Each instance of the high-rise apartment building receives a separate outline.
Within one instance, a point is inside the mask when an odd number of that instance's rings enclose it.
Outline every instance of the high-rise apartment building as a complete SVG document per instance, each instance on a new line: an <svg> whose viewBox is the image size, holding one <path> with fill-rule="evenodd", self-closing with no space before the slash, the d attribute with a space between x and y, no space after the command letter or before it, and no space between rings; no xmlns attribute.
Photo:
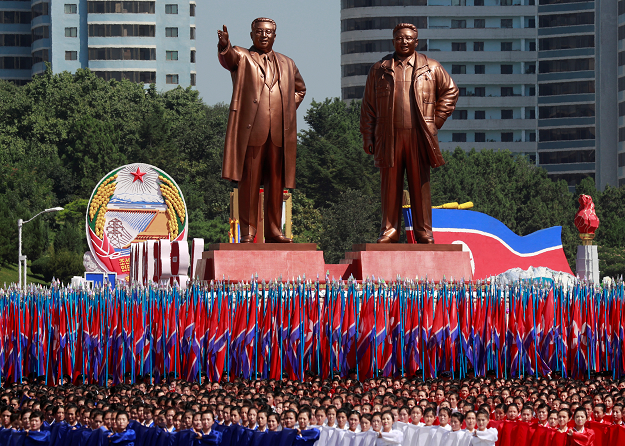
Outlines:
<svg viewBox="0 0 625 446"><path fill-rule="evenodd" d="M22 84L30 80L31 76L44 71L46 62L50 63L54 72L68 71L73 72L80 68L88 68L104 79L128 80L146 84L155 83L159 91L178 87L196 86L195 16L196 2L187 0L137 0L133 1L103 0L0 0L0 78Z"/></svg>
<svg viewBox="0 0 625 446"><path fill-rule="evenodd" d="M438 134L442 149L505 149L526 155L545 168L552 177L565 179L571 188L586 176L593 176L600 187L618 184L624 170L616 167L618 138L617 102L617 0L588 1L584 0L341 0L342 96L344 100L361 99L367 74L372 64L393 50L390 30L400 22L413 22L419 29L419 51L439 61L452 76L461 89L456 111ZM625 165L625 152L619 159ZM625 75L619 66L618 74ZM625 14L620 17L625 24Z"/></svg>

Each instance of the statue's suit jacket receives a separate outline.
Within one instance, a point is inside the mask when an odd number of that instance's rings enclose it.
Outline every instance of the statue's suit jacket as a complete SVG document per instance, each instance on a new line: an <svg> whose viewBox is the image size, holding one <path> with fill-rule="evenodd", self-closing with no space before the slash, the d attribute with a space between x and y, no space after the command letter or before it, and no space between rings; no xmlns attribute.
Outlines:
<svg viewBox="0 0 625 446"><path fill-rule="evenodd" d="M435 123L435 115L444 121L452 114L460 92L455 83L439 62L428 58L423 54L415 53L415 62L412 81L415 94L417 116L413 118L417 128L422 128L427 156L431 167L438 167L445 164L439 145ZM393 122L394 110L394 54L389 54L380 61L373 65L368 75L361 111L361 122L360 129L364 139L373 140L375 165L381 168L394 167L394 126Z"/></svg>
<svg viewBox="0 0 625 446"><path fill-rule="evenodd" d="M255 48L246 49L230 45L218 54L221 65L232 73L233 89L225 142L222 172L222 178L239 181L242 176L246 152L250 135L255 119L264 83L261 56ZM285 188L295 188L295 174L297 139L296 110L304 98L306 91L304 82L293 60L275 51L278 82L282 98L284 167Z"/></svg>

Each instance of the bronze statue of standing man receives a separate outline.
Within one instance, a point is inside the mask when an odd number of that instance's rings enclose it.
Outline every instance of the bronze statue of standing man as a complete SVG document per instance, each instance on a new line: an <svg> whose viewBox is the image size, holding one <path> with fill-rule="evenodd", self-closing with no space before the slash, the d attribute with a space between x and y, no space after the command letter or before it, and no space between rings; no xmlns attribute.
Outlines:
<svg viewBox="0 0 625 446"><path fill-rule="evenodd" d="M258 206L260 185L264 184L265 241L269 243L292 243L282 233L281 219L284 187L295 188L295 170L297 137L296 110L306 94L305 84L294 62L289 58L272 50L276 35L276 22L267 18L258 18L253 21L251 35L253 46L247 49L231 45L226 25L218 33L219 60L222 66L231 72L233 87L224 151L222 174L223 178L238 182L241 243L253 243L258 225Z"/></svg>
<svg viewBox="0 0 625 446"><path fill-rule="evenodd" d="M402 203L405 169L407 174L413 222L413 230L417 243L433 244L431 199L430 188L430 168L444 165L437 136L438 131L454 110L459 91L453 80L439 63L415 51L418 43L418 30L413 24L403 23L396 26L393 32L394 53L387 56L373 66L368 74L362 106L360 128L366 153L374 155L375 165L380 168L381 180L382 222L378 243L395 243L399 241L399 228Z"/></svg>

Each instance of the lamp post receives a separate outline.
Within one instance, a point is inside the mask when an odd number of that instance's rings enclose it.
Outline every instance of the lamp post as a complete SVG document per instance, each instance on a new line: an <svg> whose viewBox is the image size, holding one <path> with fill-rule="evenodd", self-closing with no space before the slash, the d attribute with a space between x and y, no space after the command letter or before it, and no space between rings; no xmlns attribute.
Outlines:
<svg viewBox="0 0 625 446"><path fill-rule="evenodd" d="M22 219L18 219L18 243L19 247L18 266L19 284L19 288L22 289L22 262L24 262L24 268L23 277L24 289L26 288L27 276L27 256L22 254L22 226L27 223L31 221L37 217L42 214L52 212L61 211L65 208L59 207L52 208L46 209L40 212L30 219L24 222Z"/></svg>

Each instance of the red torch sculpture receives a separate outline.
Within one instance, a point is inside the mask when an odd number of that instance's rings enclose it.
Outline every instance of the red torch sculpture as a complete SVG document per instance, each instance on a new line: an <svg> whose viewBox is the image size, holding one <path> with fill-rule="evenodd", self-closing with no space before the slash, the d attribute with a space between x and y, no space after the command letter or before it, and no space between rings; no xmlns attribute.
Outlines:
<svg viewBox="0 0 625 446"><path fill-rule="evenodd" d="M582 241L582 245L591 245L600 222L596 214L594 204L591 196L587 195L580 195L579 200L580 206L578 212L575 217L574 223L580 233L580 237Z"/></svg>

